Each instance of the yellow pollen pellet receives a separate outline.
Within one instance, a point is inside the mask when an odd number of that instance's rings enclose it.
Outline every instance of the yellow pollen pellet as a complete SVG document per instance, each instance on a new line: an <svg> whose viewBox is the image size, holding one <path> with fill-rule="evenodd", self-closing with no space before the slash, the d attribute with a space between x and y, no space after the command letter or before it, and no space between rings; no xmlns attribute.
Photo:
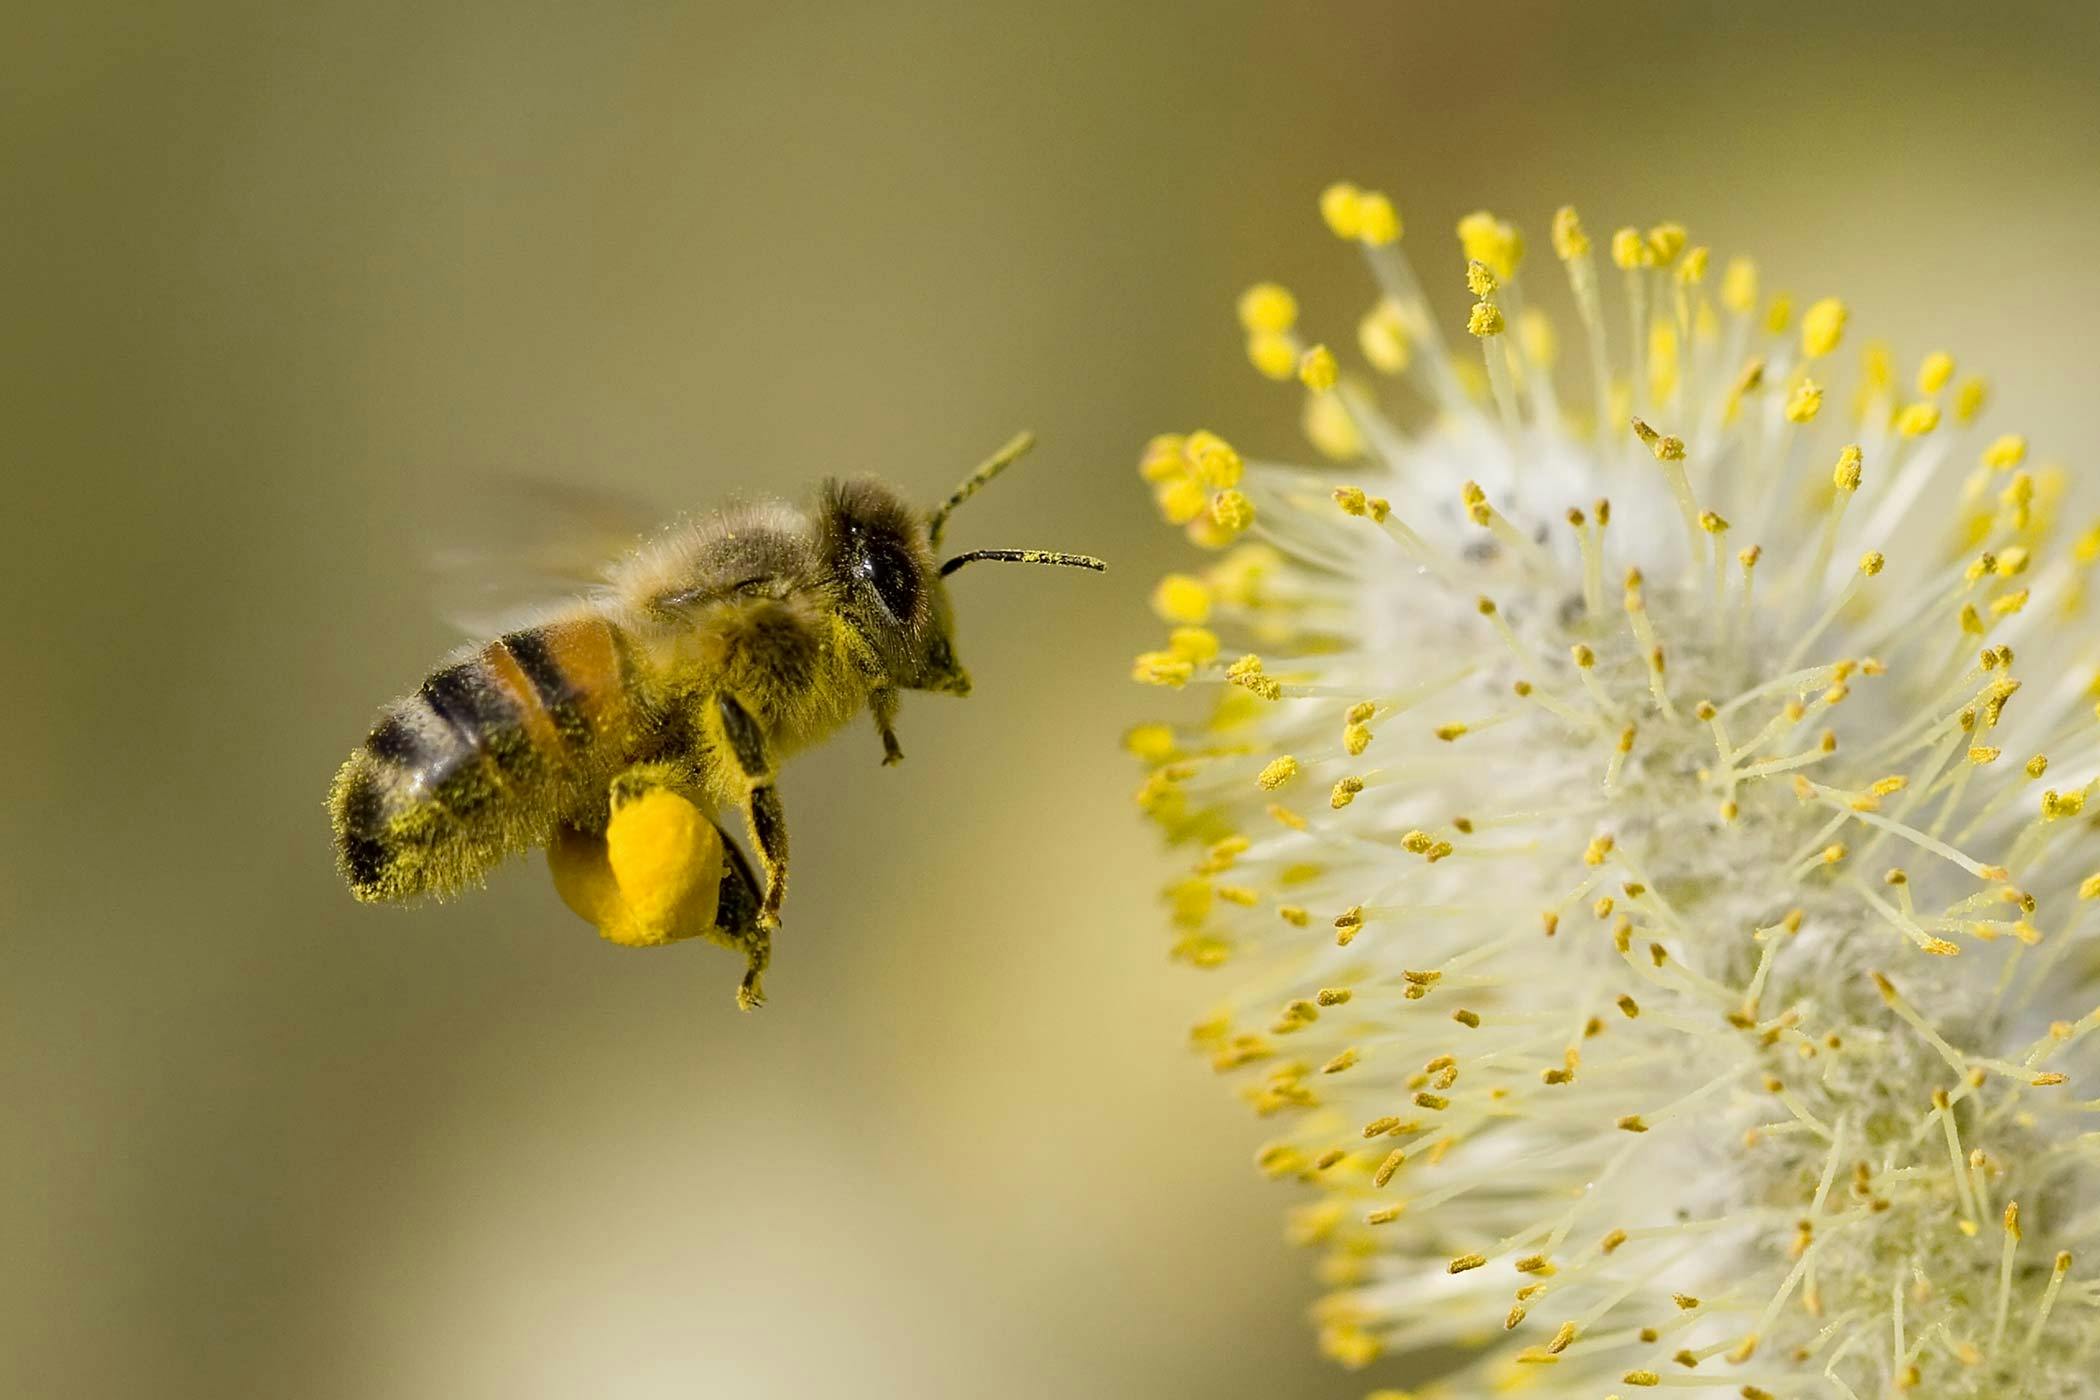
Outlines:
<svg viewBox="0 0 2100 1400"><path fill-rule="evenodd" d="M1499 308L1488 302L1482 301L1476 303L1470 310L1468 322L1469 333L1476 337L1483 338L1500 335L1505 328L1504 318Z"/></svg>
<svg viewBox="0 0 2100 1400"><path fill-rule="evenodd" d="M1338 372L1335 358L1324 344L1316 344L1305 351L1301 357L1298 366L1299 377L1305 385L1316 393L1327 393L1335 387Z"/></svg>
<svg viewBox="0 0 2100 1400"><path fill-rule="evenodd" d="M1905 406L1899 413L1896 424L1899 434L1908 437L1919 437L1930 433L1939 425L1940 411L1936 405L1929 402L1919 401Z"/></svg>
<svg viewBox="0 0 2100 1400"><path fill-rule="evenodd" d="M1299 773L1299 766L1293 756L1283 755L1273 760L1265 766L1257 777L1257 786L1265 791L1275 791Z"/></svg>
<svg viewBox="0 0 2100 1400"><path fill-rule="evenodd" d="M1837 298L1825 298L1811 305L1802 315L1801 348L1807 358L1817 358L1831 353L1840 344L1846 325L1848 313L1845 304Z"/></svg>
<svg viewBox="0 0 2100 1400"><path fill-rule="evenodd" d="M1240 297L1237 304L1237 312L1243 327L1248 333L1289 331L1297 320L1298 306L1293 294L1279 284L1264 282L1249 287Z"/></svg>

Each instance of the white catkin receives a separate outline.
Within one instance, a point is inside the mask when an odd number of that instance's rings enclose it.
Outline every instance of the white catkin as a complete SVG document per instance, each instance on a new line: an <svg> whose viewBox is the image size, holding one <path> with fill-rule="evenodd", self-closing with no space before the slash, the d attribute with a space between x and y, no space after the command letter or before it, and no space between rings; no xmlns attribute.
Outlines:
<svg viewBox="0 0 2100 1400"><path fill-rule="evenodd" d="M1178 690L1177 717L1127 736L1148 772L1137 799L1189 866L1165 891L1174 952L1220 984L1219 1008L1192 1037L1266 1124L1256 1166L1298 1191L1291 1236L1321 1254L1320 1346L1347 1367L1446 1365L1427 1397L1523 1383L1555 1397L1691 1384L1735 1394L2062 1397L2090 1393L2100 1340L2100 1115L2095 911L2100 909L2100 731L2087 586L2100 531L2064 527L2066 476L1983 422L1983 389L1936 352L1907 374L1878 346L1858 354L1840 301L1817 301L1793 322L1740 259L1721 272L1678 226L1623 230L1597 250L1567 209L1552 230L1580 334L1556 337L1516 229L1483 212L1459 225L1474 333L1442 342L1381 196L1337 185L1320 202L1331 229L1364 247L1379 297L1361 324L1362 376L1301 335L1295 299L1267 284L1241 298L1250 359L1269 378L1306 380L1306 428L1326 467L1249 463L1211 431L1156 438L1140 466L1165 516L1211 554L1153 595L1171 636L1136 662L1137 679ZM1558 342L1586 344L1595 364L1554 379Z"/></svg>

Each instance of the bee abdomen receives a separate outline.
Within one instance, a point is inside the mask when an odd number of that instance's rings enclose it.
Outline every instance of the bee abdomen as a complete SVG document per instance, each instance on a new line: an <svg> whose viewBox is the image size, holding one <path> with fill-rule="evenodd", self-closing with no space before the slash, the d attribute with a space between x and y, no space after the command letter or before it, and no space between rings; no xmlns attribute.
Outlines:
<svg viewBox="0 0 2100 1400"><path fill-rule="evenodd" d="M572 618L509 634L428 677L416 693L396 703L339 772L331 798L340 862L355 895L365 900L395 900L425 893L445 894L480 879L503 855L543 841L578 793L628 746L629 711L622 646L614 628L602 618Z"/></svg>

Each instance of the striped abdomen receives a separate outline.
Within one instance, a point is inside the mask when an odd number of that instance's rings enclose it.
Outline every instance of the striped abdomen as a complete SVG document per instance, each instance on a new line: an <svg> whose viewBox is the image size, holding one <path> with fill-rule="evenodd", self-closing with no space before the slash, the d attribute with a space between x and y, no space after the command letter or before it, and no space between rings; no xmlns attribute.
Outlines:
<svg viewBox="0 0 2100 1400"><path fill-rule="evenodd" d="M339 772L330 799L340 864L359 899L388 900L451 892L476 881L505 855L547 841L557 821L632 748L635 717L623 639L609 621L591 615L558 621L506 635L431 675L415 694L396 703Z"/></svg>

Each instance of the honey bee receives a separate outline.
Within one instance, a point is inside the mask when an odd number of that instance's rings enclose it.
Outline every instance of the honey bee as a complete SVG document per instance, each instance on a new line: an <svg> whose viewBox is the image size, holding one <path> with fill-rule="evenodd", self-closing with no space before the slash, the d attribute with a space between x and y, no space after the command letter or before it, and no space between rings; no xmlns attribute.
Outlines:
<svg viewBox="0 0 2100 1400"><path fill-rule="evenodd" d="M338 772L328 798L338 860L352 893L361 901L391 902L460 892L510 854L552 843L601 840L616 809L660 788L684 796L705 814L740 809L763 879L719 828L720 875L709 936L746 954L739 1005L756 1006L785 892L790 842L775 778L783 758L830 735L865 708L872 714L887 766L903 758L894 726L903 691L968 695L971 681L956 656L947 577L975 561L1003 561L1105 569L1096 558L1047 550L977 549L936 561L944 526L953 511L1033 445L1023 432L977 469L936 510L917 511L876 479L825 482L808 510L773 501L724 509L671 530L607 569L608 587L531 626L496 637L431 674L414 694L395 701Z"/></svg>

